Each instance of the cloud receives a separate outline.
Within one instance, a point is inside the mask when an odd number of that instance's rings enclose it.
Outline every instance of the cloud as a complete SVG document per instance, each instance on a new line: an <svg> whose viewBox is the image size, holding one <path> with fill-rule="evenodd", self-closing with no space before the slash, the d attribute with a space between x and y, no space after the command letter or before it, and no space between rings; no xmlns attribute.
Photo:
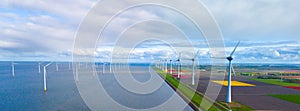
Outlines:
<svg viewBox="0 0 300 111"><path fill-rule="evenodd" d="M2 43L1 50L5 50L11 53L5 53L5 57L13 56L17 56L16 60L17 59L28 58L35 59L39 56L45 59L45 56L49 55L54 54L58 57L61 56L62 52L66 52L71 50L73 46L74 37L77 27L81 20L87 12L92 6L95 1L63 1L59 2L49 1L24 1L22 2L14 0L9 0L7 1L2 1L0 5L0 28L2 29L0 32L0 39ZM38 55L37 57L33 57L34 53ZM40 51L41 52L46 55L41 55Z"/></svg>
<svg viewBox="0 0 300 111"><path fill-rule="evenodd" d="M0 48L10 48L23 46L20 44L15 42L1 41L0 42Z"/></svg>
<svg viewBox="0 0 300 111"><path fill-rule="evenodd" d="M244 46L240 48L243 50L238 50L235 55L236 59L236 61L241 62L261 62L266 61L270 62L287 63L295 63L300 62L299 55L298 51L300 50L300 44L296 45L295 46L295 42L291 42L290 44L286 43L287 44L281 44L273 45L272 42L269 46L267 42L264 46L250 47Z"/></svg>
<svg viewBox="0 0 300 111"><path fill-rule="evenodd" d="M90 32L95 24L95 23L111 16L114 7L107 6L103 9L103 13L89 11L99 0L78 0L52 1L50 0L34 1L3 0L0 5L0 50L2 54L0 57L1 60L13 59L30 60L35 59L42 60L53 59L51 60L60 59L71 58L74 39L77 29L83 19L87 13L93 13L96 15L85 30L88 37ZM299 1L291 0L274 0L270 1L252 0L227 1L211 0L202 0L215 17L220 26L221 30L224 35L227 55L231 52L238 40L242 40L242 42L237 50L235 57L237 62L262 61L289 62L300 60L299 56L300 52L299 40L300 32L298 31L300 24ZM128 10L113 19L111 23L106 28L108 29L103 34L104 38L100 39L95 49L84 49L73 52L78 55L87 56L95 55L96 58L102 60L110 60L112 53L117 58L124 58L123 53L130 52L130 58L135 59L151 60L173 58L177 58L179 52L182 52L182 58L191 59L197 50L200 50L198 57L209 60L210 54L209 47L205 39L184 16L172 11L160 8L150 7L138 7L134 9ZM135 44L129 44L142 37L146 38L151 37L158 37L163 41L148 40L141 43L143 45ZM121 32L125 42L114 46ZM154 21L146 21L130 26L138 21L151 18ZM114 48L119 48L121 51L112 52ZM169 21L165 23L154 20L164 20ZM129 48L133 45L137 45L133 49ZM189 40L184 40L186 35ZM127 1L120 1L126 4Z"/></svg>
<svg viewBox="0 0 300 111"><path fill-rule="evenodd" d="M219 24L224 35L225 39L230 40L236 39L241 40L260 40L264 41L283 40L289 39L290 40L299 40L300 32L296 30L299 29L300 21L299 22L300 16L298 12L300 9L299 5L300 3L299 1L291 0L271 0L273 1L265 0L250 0L252 1L246 0L230 1L210 0L202 0L207 7L209 8Z"/></svg>

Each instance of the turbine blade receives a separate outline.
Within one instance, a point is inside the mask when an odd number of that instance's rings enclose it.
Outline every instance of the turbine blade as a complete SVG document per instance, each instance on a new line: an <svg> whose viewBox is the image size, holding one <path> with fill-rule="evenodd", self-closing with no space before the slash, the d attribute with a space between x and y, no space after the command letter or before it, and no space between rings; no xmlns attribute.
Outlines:
<svg viewBox="0 0 300 111"><path fill-rule="evenodd" d="M234 76L236 76L236 74L232 64L231 65L231 69L233 73Z"/></svg>
<svg viewBox="0 0 300 111"><path fill-rule="evenodd" d="M44 66L47 67L51 64L53 63L51 62L46 65Z"/></svg>
<svg viewBox="0 0 300 111"><path fill-rule="evenodd" d="M194 56L193 59L195 59L199 53L200 50L198 50Z"/></svg>
<svg viewBox="0 0 300 111"><path fill-rule="evenodd" d="M230 57L234 54L237 48L240 43L240 41L239 41L230 55Z"/></svg>

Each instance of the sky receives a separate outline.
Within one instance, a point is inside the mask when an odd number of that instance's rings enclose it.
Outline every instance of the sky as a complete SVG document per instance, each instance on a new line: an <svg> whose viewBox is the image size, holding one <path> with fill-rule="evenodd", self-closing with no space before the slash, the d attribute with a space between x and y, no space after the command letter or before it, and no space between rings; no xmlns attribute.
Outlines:
<svg viewBox="0 0 300 111"><path fill-rule="evenodd" d="M96 0L66 0L62 1L42 0L28 0L24 1L12 0L0 0L0 61L68 61L72 59L72 53L84 55L94 55L98 61L105 61L110 60L111 56L122 59L130 58L136 61L150 61L166 59L177 59L180 52L182 58L187 59L192 58L197 50L201 50L198 56L199 59L208 60L210 56L209 46L200 32L196 30L194 25L182 15L170 10L159 7L149 6L139 7L128 10L114 18L103 32L103 37L98 40L93 53L85 51L73 52L74 42L77 32L84 18L90 13L95 13L95 21L91 21L91 26L105 18L109 17L114 8L109 6L103 9L102 13L94 12L89 11L100 1ZM258 62L271 63L300 63L300 16L299 9L300 1L292 0L232 0L228 1L216 0L198 0L206 6L218 25L223 37L225 49L228 55L231 52L238 41L242 41L234 56L236 62L254 63ZM160 40L147 40L137 44L127 44L144 36L151 37L160 38ZM134 24L137 21L145 19L159 19L163 21L145 21ZM124 57L121 53L130 53L130 57ZM127 1L120 1L120 4L126 4ZM87 36L90 29L86 28ZM114 48L119 50L113 52ZM194 11L196 14L201 12Z"/></svg>

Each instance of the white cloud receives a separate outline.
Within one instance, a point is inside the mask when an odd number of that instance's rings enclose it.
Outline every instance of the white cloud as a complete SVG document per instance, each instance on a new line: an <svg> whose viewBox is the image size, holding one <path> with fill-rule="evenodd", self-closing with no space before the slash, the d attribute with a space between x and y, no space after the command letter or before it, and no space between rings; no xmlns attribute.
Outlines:
<svg viewBox="0 0 300 111"><path fill-rule="evenodd" d="M20 47L23 45L15 42L4 41L0 41L0 48L9 48Z"/></svg>
<svg viewBox="0 0 300 111"><path fill-rule="evenodd" d="M298 30L300 25L300 14L298 13L300 1L291 0L274 0L270 1L252 0L227 1L211 0L202 0L212 12L220 26L226 40L245 40L237 50L236 56L238 61L266 60L275 61L280 61L284 60L295 61L300 60L299 56L300 52L299 39L300 34ZM1 55L1 59L5 59L5 57L34 58L55 58L55 56L70 56L73 47L74 37L78 26L89 10L98 0L76 0L54 1L50 0L36 1L31 0L27 1L9 0L2 0L0 6L0 51L6 55ZM178 52L182 52L182 58L190 59L195 54L196 49L201 49L198 58L208 58L210 53L207 44L199 41L203 40L201 33L195 32L191 24L180 15L170 11L161 10L158 8L149 7L145 8L136 8L117 16L108 27L109 31L104 35L105 39L100 40L96 51L91 49L85 50L80 50L73 53L80 55L94 55L98 58L104 59L110 59L112 52L112 43L116 41L118 35L127 27L137 21L145 19L156 19L169 20L175 26L154 22L145 22L137 25L128 30L123 36L128 38L125 44L131 43L138 37L146 36L159 37L170 43L173 47L166 46L167 43L148 42L148 44L132 50L122 44L117 47L122 50L115 53L117 58L121 58L125 52L131 52L131 58L149 60L158 59L177 58ZM93 12L96 16L89 26L91 27L85 29L88 37L89 32L94 24L111 16L114 7L107 7L103 13ZM182 40L184 34L176 30L174 26L182 27L189 38L191 37L191 43ZM236 43L234 42L226 41L227 52L231 52ZM186 49L186 47L197 46L195 50ZM289 42L279 42L284 39ZM173 49L180 49L177 53ZM260 42L258 41L270 41L268 42Z"/></svg>
<svg viewBox="0 0 300 111"><path fill-rule="evenodd" d="M300 24L300 13L298 12L300 3L299 1L291 0L236 0L232 1L212 0L202 0L207 7L209 8L219 24L224 35L225 39L230 40L236 39L245 40L261 40L265 41L282 40L287 40L285 39L294 40L299 40L298 36L300 36L298 29Z"/></svg>

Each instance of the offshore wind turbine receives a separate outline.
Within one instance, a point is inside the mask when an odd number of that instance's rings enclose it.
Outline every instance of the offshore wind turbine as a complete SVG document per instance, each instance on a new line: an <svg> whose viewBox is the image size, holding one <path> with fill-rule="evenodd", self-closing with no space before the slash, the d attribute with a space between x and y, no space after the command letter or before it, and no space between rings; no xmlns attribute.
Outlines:
<svg viewBox="0 0 300 111"><path fill-rule="evenodd" d="M71 63L69 61L69 70L71 70Z"/></svg>
<svg viewBox="0 0 300 111"><path fill-rule="evenodd" d="M15 73L14 62L12 62L12 76L14 79Z"/></svg>
<svg viewBox="0 0 300 111"><path fill-rule="evenodd" d="M78 82L79 80L78 73L78 69L80 65L80 61L79 63L76 63L75 66L75 81Z"/></svg>
<svg viewBox="0 0 300 111"><path fill-rule="evenodd" d="M112 73L112 65L110 61L109 66L110 73Z"/></svg>
<svg viewBox="0 0 300 111"><path fill-rule="evenodd" d="M47 84L46 79L47 81L46 76L47 78L47 72L46 67L47 67L52 63L49 63L43 67L44 71L44 92L48 91L47 90Z"/></svg>
<svg viewBox="0 0 300 111"><path fill-rule="evenodd" d="M196 58L199 53L200 50L199 49L192 59L192 85L196 84L195 83L195 62Z"/></svg>
<svg viewBox="0 0 300 111"><path fill-rule="evenodd" d="M102 72L104 75L105 71L105 62L103 62L102 68Z"/></svg>
<svg viewBox="0 0 300 111"><path fill-rule="evenodd" d="M229 61L228 66L228 74L227 77L228 75L227 80L228 78L227 82L228 80L227 88L226 101L227 103L231 103L232 102L231 99L231 80L232 66L233 55L235 52L240 43L240 40L236 45L234 49L228 57L224 58L218 58L221 59L227 59Z"/></svg>
<svg viewBox="0 0 300 111"><path fill-rule="evenodd" d="M56 71L58 71L58 65L56 61Z"/></svg>
<svg viewBox="0 0 300 111"><path fill-rule="evenodd" d="M93 77L94 76L97 74L97 73L96 69L95 64L92 64Z"/></svg>
<svg viewBox="0 0 300 111"><path fill-rule="evenodd" d="M42 73L41 72L41 63L39 61L38 66L38 74Z"/></svg>

